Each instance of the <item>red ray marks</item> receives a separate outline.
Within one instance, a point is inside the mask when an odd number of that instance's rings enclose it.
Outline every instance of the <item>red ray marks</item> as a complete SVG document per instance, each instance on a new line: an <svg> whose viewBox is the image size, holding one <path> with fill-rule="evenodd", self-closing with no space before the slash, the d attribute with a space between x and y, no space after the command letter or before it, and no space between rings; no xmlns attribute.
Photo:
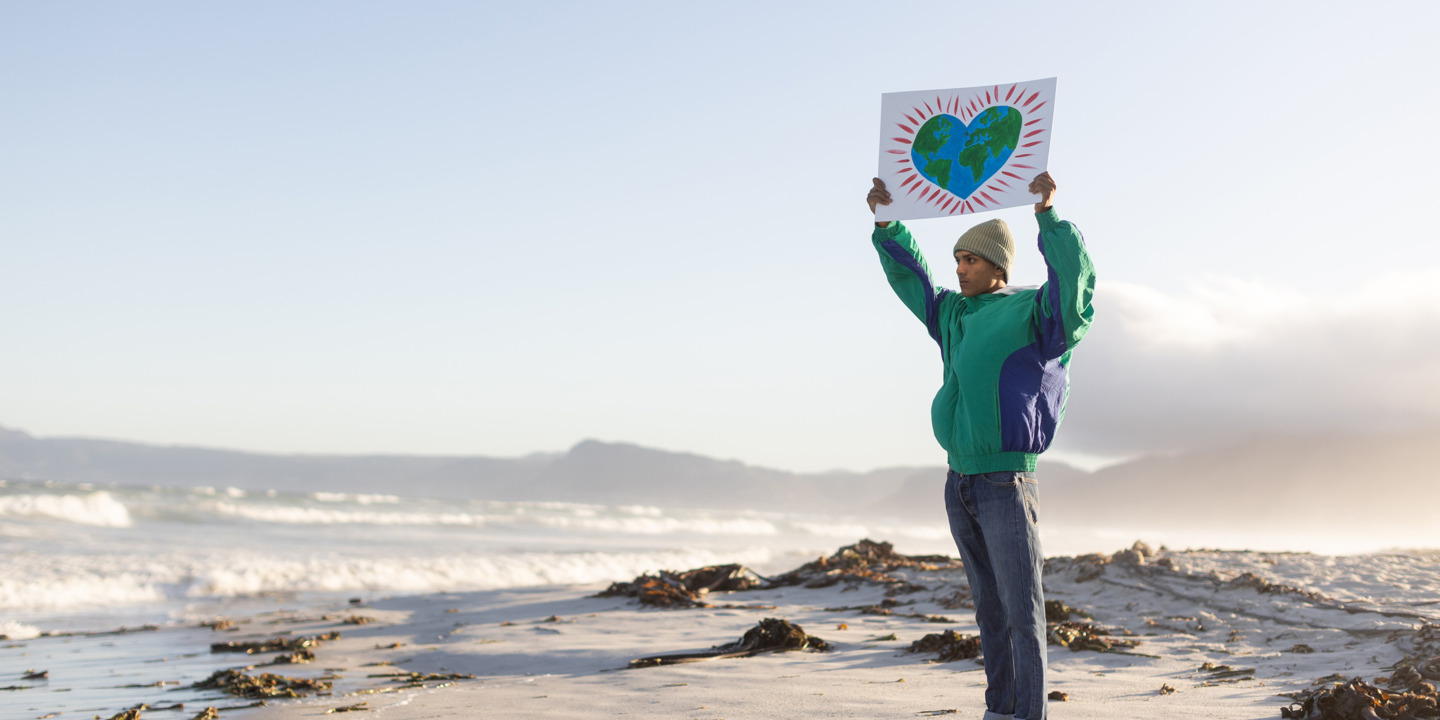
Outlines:
<svg viewBox="0 0 1440 720"><path fill-rule="evenodd" d="M1027 107L1038 97L1038 91L1034 92L1028 99L1024 101L1023 105Z"/></svg>
<svg viewBox="0 0 1440 720"><path fill-rule="evenodd" d="M1037 135L1045 131L1043 129L1038 129L1026 134L1024 137L1027 138Z"/></svg>
<svg viewBox="0 0 1440 720"><path fill-rule="evenodd" d="M1029 126L1042 121L1045 118L1037 118L1032 120L1025 123L1025 126Z"/></svg>
<svg viewBox="0 0 1440 720"><path fill-rule="evenodd" d="M912 194L918 189L922 187L923 183L917 182L912 185L910 189L907 193L907 196Z"/></svg>
<svg viewBox="0 0 1440 720"><path fill-rule="evenodd" d="M998 201L995 201L993 197L992 197L987 193L981 190L980 194L988 200L998 205Z"/></svg>
<svg viewBox="0 0 1440 720"><path fill-rule="evenodd" d="M948 104L949 112L954 113L958 102L957 98L953 95Z"/></svg>
<svg viewBox="0 0 1440 720"><path fill-rule="evenodd" d="M905 132L913 135L915 132L915 130L903 124L897 123L897 126Z"/></svg>
<svg viewBox="0 0 1440 720"><path fill-rule="evenodd" d="M902 173L912 173L916 170L912 167L906 167L898 170L897 172Z"/></svg>
<svg viewBox="0 0 1440 720"><path fill-rule="evenodd" d="M948 199L942 204L941 209L943 211L948 211L951 206L956 200L954 197Z"/></svg>
<svg viewBox="0 0 1440 720"><path fill-rule="evenodd" d="M1007 188L1012 188L1012 186L1007 182L999 178L995 178L994 181ZM989 188L993 189L999 192L999 189L992 186Z"/></svg>
<svg viewBox="0 0 1440 720"><path fill-rule="evenodd" d="M1036 169L1032 166L1017 163L1012 166L1013 167L1027 169Z"/></svg>
<svg viewBox="0 0 1440 720"><path fill-rule="evenodd" d="M1043 106L1045 105L1047 101L1042 101L1029 110L1033 112L1037 111Z"/></svg>
<svg viewBox="0 0 1440 720"><path fill-rule="evenodd" d="M919 126L917 125L921 124L914 118L909 115L909 114L902 113L911 124Z"/></svg>
<svg viewBox="0 0 1440 720"><path fill-rule="evenodd" d="M919 197L922 201L926 199L933 189L929 187L925 187L921 192Z"/></svg>
<svg viewBox="0 0 1440 720"><path fill-rule="evenodd" d="M984 202L977 197L973 196L969 199L977 204L976 205L983 208L987 207Z"/></svg>
<svg viewBox="0 0 1440 720"><path fill-rule="evenodd" d="M974 99L972 99L970 105L972 112L978 112L979 109Z"/></svg>
<svg viewBox="0 0 1440 720"><path fill-rule="evenodd" d="M922 121L928 117L925 113L921 112L917 105L911 109L919 116Z"/></svg>
<svg viewBox="0 0 1440 720"><path fill-rule="evenodd" d="M887 150L888 153L895 154L904 154L908 151L902 150L890 149L892 150ZM897 162L901 162L898 159Z"/></svg>
<svg viewBox="0 0 1440 720"><path fill-rule="evenodd" d="M925 108L926 106L926 111L932 114L934 114L935 111L931 109L931 108L928 102L924 102Z"/></svg>
<svg viewBox="0 0 1440 720"><path fill-rule="evenodd" d="M1020 158L1029 157L1033 155L1034 154L1028 153L1023 153L1025 154L1020 154L1013 156L1016 158Z"/></svg>
<svg viewBox="0 0 1440 720"><path fill-rule="evenodd" d="M1044 141L1033 141L1020 146L1023 148L1030 147L1041 144Z"/></svg>
<svg viewBox="0 0 1440 720"><path fill-rule="evenodd" d="M1016 85L1012 85L1010 89L1006 92L1005 100L1008 102L1011 98L1011 97L1014 92Z"/></svg>
<svg viewBox="0 0 1440 720"><path fill-rule="evenodd" d="M964 204L964 209L965 207L966 212L974 212L970 205L970 204L967 200Z"/></svg>
<svg viewBox="0 0 1440 720"><path fill-rule="evenodd" d="M992 87L993 91L996 104L999 103L999 98L1000 98L998 90L998 85Z"/></svg>
<svg viewBox="0 0 1440 720"><path fill-rule="evenodd" d="M943 111L944 106L940 99L940 98L937 94L936 103L936 107L941 109Z"/></svg>
<svg viewBox="0 0 1440 720"><path fill-rule="evenodd" d="M919 175L911 175L901 182L901 186L904 187L909 185L913 182L917 182Z"/></svg>
<svg viewBox="0 0 1440 720"><path fill-rule="evenodd" d="M895 137L891 139L902 143L907 144L911 144L911 141L907 139L898 137Z"/></svg>
<svg viewBox="0 0 1440 720"><path fill-rule="evenodd" d="M986 91L985 96L985 104L988 104L987 105L991 103L991 96L989 91Z"/></svg>
<svg viewBox="0 0 1440 720"><path fill-rule="evenodd" d="M1006 171L1002 170L1002 174L1009 176L1018 180L1023 180L1023 178L1013 173Z"/></svg>

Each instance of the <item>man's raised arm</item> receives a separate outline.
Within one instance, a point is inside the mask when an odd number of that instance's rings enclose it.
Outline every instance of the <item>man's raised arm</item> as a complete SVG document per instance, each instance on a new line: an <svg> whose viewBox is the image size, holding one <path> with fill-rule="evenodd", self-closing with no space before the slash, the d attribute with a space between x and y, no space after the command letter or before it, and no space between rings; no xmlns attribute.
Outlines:
<svg viewBox="0 0 1440 720"><path fill-rule="evenodd" d="M938 310L941 300L951 291L936 288L921 251L903 224L899 222L877 222L871 239L878 252L889 283L896 294L918 319L925 323L931 337L940 342ZM891 197L882 180L874 177L872 188L867 196L867 203L873 213L877 205L890 205Z"/></svg>
<svg viewBox="0 0 1440 720"><path fill-rule="evenodd" d="M1057 358L1074 347L1085 336L1093 317L1092 299L1095 286L1095 271L1079 230L1071 223L1060 219L1052 205L1057 183L1046 171L1030 182L1029 191L1042 197L1035 205L1036 217L1040 229L1039 247L1047 266L1047 279L1037 296L1040 343L1047 357Z"/></svg>

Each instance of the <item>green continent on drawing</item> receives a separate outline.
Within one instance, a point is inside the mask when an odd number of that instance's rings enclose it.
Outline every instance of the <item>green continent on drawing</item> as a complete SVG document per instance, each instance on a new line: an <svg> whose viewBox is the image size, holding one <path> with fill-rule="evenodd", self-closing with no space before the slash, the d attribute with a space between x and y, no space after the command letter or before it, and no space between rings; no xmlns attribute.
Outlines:
<svg viewBox="0 0 1440 720"><path fill-rule="evenodd" d="M914 152L928 156L932 156L940 151L948 142L958 121L947 115L937 115L925 123L917 134L913 144Z"/></svg>
<svg viewBox="0 0 1440 720"><path fill-rule="evenodd" d="M934 177L937 183L944 187L949 186L952 160L943 158L929 161L922 170L923 174L927 177Z"/></svg>
<svg viewBox="0 0 1440 720"><path fill-rule="evenodd" d="M912 144L911 156L916 169L928 180L960 198L967 198L1002 167L1017 147L1022 127L1022 113L1015 108L1006 106L994 106L983 111L967 125L951 115L941 114L931 117L919 129ZM956 172L963 167L970 172Z"/></svg>

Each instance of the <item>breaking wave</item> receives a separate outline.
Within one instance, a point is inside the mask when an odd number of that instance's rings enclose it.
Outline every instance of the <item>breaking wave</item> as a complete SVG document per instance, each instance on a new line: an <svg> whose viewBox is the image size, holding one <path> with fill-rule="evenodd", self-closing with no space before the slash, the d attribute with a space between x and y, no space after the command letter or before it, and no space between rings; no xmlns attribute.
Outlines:
<svg viewBox="0 0 1440 720"><path fill-rule="evenodd" d="M269 553L236 552L204 556L172 555L137 559L127 555L48 556L25 554L0 559L0 609L32 611L154 602L170 599L231 598L271 593L380 591L387 592L427 592L498 589L542 585L585 585L628 579L645 572L735 562L754 564L767 562L773 554L766 548L737 551L686 550L641 552L535 552L501 555L454 553L429 557L410 555L372 556L325 554L298 554L278 558Z"/></svg>
<svg viewBox="0 0 1440 720"><path fill-rule="evenodd" d="M134 525L131 516L125 505L105 490L81 495L22 494L0 497L0 517L45 518L92 526L126 528Z"/></svg>

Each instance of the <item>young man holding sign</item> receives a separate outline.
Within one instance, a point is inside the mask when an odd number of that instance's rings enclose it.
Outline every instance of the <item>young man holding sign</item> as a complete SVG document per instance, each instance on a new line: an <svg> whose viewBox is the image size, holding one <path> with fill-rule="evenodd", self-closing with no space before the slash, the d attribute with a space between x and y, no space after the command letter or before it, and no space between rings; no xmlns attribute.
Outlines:
<svg viewBox="0 0 1440 720"><path fill-rule="evenodd" d="M966 231L953 247L960 293L936 287L917 244L900 222L876 222L872 238L892 288L940 346L944 370L943 384L932 404L933 433L949 457L945 501L953 536L963 559L975 607L987 680L985 720L1043 720L1046 716L1046 627L1041 580L1043 561L1038 535L1038 489L1034 474L1037 456L1049 447L1064 411L1071 351L1087 332L1093 315L1094 270L1078 229L1059 218L1051 204L1057 187L1047 171L1035 177L1027 189L1041 198L1035 206L1040 248L1048 269L1047 281L1037 289L1008 286L1016 248L1004 221L991 219ZM877 177L866 200L871 210L893 201L884 183Z"/></svg>

